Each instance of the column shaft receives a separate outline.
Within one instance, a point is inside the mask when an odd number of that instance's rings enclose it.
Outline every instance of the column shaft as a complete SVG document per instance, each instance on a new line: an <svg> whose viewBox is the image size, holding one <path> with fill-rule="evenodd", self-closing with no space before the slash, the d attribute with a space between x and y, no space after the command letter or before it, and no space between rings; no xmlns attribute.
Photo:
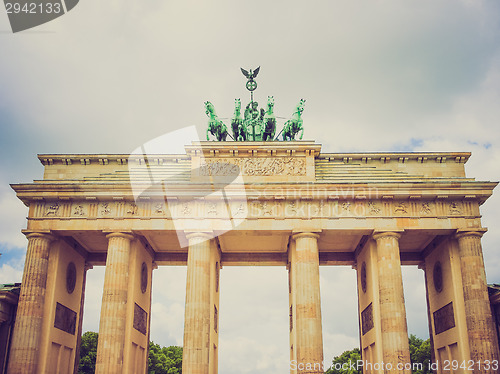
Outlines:
<svg viewBox="0 0 500 374"><path fill-rule="evenodd" d="M125 339L126 317L126 310L128 295L129 265L129 260L131 241L134 236L124 233L112 233L107 236L109 240L101 310L96 367L96 373L106 373L121 374L123 371L123 356Z"/></svg>
<svg viewBox="0 0 500 374"><path fill-rule="evenodd" d="M383 359L387 373L400 373L411 374L411 370L407 369L397 369L398 363L402 367L410 363L410 359L404 295L399 248L399 242L400 234L393 232L381 232L374 235L377 245L377 257L380 307ZM387 364L392 365L393 370L387 370Z"/></svg>
<svg viewBox="0 0 500 374"><path fill-rule="evenodd" d="M323 373L323 351L320 290L319 267L319 257L317 239L320 235L312 233L300 233L292 236L296 243L295 250L295 281L296 319L296 338L297 366L297 373Z"/></svg>
<svg viewBox="0 0 500 374"><path fill-rule="evenodd" d="M486 359L490 361L499 360L498 347L495 334L495 328L491 311L487 287L481 244L481 237L484 230L478 231L464 231L457 234L461 267L464 300L466 319L469 341L471 357L472 361L484 363ZM474 373L497 373L493 370L487 370L483 367L475 366Z"/></svg>
<svg viewBox="0 0 500 374"><path fill-rule="evenodd" d="M182 372L190 374L209 374L210 336L210 265L210 236L203 233L193 233L188 236L189 242L187 269L186 300L185 309L185 317Z"/></svg>
<svg viewBox="0 0 500 374"><path fill-rule="evenodd" d="M24 270L13 336L12 340L8 370L9 373L36 373L38 364L38 356L40 344L45 300L49 253L49 247L53 237L47 234L41 233L31 233L27 234L28 244Z"/></svg>

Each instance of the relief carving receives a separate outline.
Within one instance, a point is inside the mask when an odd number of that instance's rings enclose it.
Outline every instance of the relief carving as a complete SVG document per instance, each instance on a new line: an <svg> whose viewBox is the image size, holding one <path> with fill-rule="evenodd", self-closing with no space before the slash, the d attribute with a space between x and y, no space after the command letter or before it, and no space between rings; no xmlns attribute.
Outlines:
<svg viewBox="0 0 500 374"><path fill-rule="evenodd" d="M294 216L296 216L298 212L297 209L297 205L296 201L289 201L286 207L287 211L287 215Z"/></svg>
<svg viewBox="0 0 500 374"><path fill-rule="evenodd" d="M109 215L111 213L111 209L110 208L109 203L105 202L107 203L102 203L101 208L101 214L104 215Z"/></svg>
<svg viewBox="0 0 500 374"><path fill-rule="evenodd" d="M137 215L138 211L138 206L134 203L130 203L129 206L128 210L126 212L127 214L136 215Z"/></svg>
<svg viewBox="0 0 500 374"><path fill-rule="evenodd" d="M453 302L450 303L441 308L433 313L435 331L436 335L455 327L454 311L453 306Z"/></svg>
<svg viewBox="0 0 500 374"><path fill-rule="evenodd" d="M207 211L208 215L213 215L217 216L218 214L217 208L217 204L215 203L208 203L208 207Z"/></svg>
<svg viewBox="0 0 500 374"><path fill-rule="evenodd" d="M362 326L362 334L364 335L374 327L372 304L371 302L362 312L361 314Z"/></svg>
<svg viewBox="0 0 500 374"><path fill-rule="evenodd" d="M233 159L225 158L214 160L201 165L200 170L200 175L207 176L226 176L242 174L242 175L257 176L287 175L296 176L306 175L305 158L289 157L278 157L270 158L237 158Z"/></svg>
<svg viewBox="0 0 500 374"><path fill-rule="evenodd" d="M77 313L69 308L57 302L56 305L54 324L54 327L63 331L69 334L73 335L75 334L76 326Z"/></svg>
<svg viewBox="0 0 500 374"><path fill-rule="evenodd" d="M267 216L272 216L273 214L273 207L266 201L260 203L260 214L261 212L263 216L269 215Z"/></svg>
<svg viewBox="0 0 500 374"><path fill-rule="evenodd" d="M159 203L155 204L154 210L155 214L163 214L165 213L163 204L162 203Z"/></svg>
<svg viewBox="0 0 500 374"><path fill-rule="evenodd" d="M244 216L246 212L245 210L245 207L243 203L239 203L238 206L238 207L235 211L234 210L232 215L233 217Z"/></svg>
<svg viewBox="0 0 500 374"><path fill-rule="evenodd" d="M51 203L46 209L45 216L58 216L58 214L60 207L59 203Z"/></svg>
<svg viewBox="0 0 500 374"><path fill-rule="evenodd" d="M349 202L345 202L341 204L342 212L342 214L349 214L351 211L351 203Z"/></svg>
<svg viewBox="0 0 500 374"><path fill-rule="evenodd" d="M430 215L432 213L431 204L428 202L424 202L423 201L422 206L420 210L420 213L426 215Z"/></svg>
<svg viewBox="0 0 500 374"><path fill-rule="evenodd" d="M74 216L83 216L85 215L84 206L82 205L77 205L74 210L73 213Z"/></svg>
<svg viewBox="0 0 500 374"><path fill-rule="evenodd" d="M144 335L146 335L147 331L147 312L142 309L139 305L135 303L134 310L133 328L140 332Z"/></svg>
<svg viewBox="0 0 500 374"><path fill-rule="evenodd" d="M373 202L369 201L371 202L368 202L368 207L370 216L371 215L377 215L381 213L381 209Z"/></svg>
<svg viewBox="0 0 500 374"><path fill-rule="evenodd" d="M449 211L451 215L461 215L462 213L462 211L459 203L457 202L451 202Z"/></svg>
<svg viewBox="0 0 500 374"><path fill-rule="evenodd" d="M186 216L190 216L192 212L191 207L190 209L189 203L184 203L183 202L181 211L182 215Z"/></svg>
<svg viewBox="0 0 500 374"><path fill-rule="evenodd" d="M407 208L407 204L404 202L400 202L396 204L394 209L394 213L400 213L407 214L408 212Z"/></svg>

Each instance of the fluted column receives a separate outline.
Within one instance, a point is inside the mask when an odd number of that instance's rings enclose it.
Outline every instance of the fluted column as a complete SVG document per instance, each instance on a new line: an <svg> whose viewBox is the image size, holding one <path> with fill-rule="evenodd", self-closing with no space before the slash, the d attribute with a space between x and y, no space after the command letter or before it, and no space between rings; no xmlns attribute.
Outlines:
<svg viewBox="0 0 500 374"><path fill-rule="evenodd" d="M476 362L481 362L499 360L498 348L495 333L495 328L490 307L481 243L481 238L486 229L469 230L465 229L457 232L456 236L458 243L461 267L462 280L465 310L471 358ZM497 373L493 370L487 370L483 367L475 366L474 373Z"/></svg>
<svg viewBox="0 0 500 374"><path fill-rule="evenodd" d="M21 287L14 331L11 346L8 373L37 373L38 357L41 337L46 288L50 244L54 237L45 233L32 232L27 234L28 244L24 270Z"/></svg>
<svg viewBox="0 0 500 374"><path fill-rule="evenodd" d="M189 374L209 374L210 310L211 306L210 301L210 240L213 236L207 234L202 232L192 233L186 235L189 241L187 269L185 315L182 372Z"/></svg>
<svg viewBox="0 0 500 374"><path fill-rule="evenodd" d="M403 368L405 365L410 363L410 358L406 316L399 247L399 239L401 234L394 232L376 232L373 236L377 244L377 256L379 291L381 324L383 359L387 373L400 373L411 374L411 370ZM387 370L388 364L392 365L392 370ZM402 369L397 368L399 363Z"/></svg>
<svg viewBox="0 0 500 374"><path fill-rule="evenodd" d="M295 285L296 319L296 331L297 373L323 373L322 367L323 361L323 351L320 290L319 267L319 256L317 240L320 235L310 232L296 233L292 237L295 242L295 261L294 268Z"/></svg>
<svg viewBox="0 0 500 374"><path fill-rule="evenodd" d="M130 234L119 232L106 235L109 241L108 248L101 311L96 366L96 373L106 373L121 374L123 371L123 356L125 339L126 319L126 310L128 295L129 265L129 260L131 241L134 237Z"/></svg>

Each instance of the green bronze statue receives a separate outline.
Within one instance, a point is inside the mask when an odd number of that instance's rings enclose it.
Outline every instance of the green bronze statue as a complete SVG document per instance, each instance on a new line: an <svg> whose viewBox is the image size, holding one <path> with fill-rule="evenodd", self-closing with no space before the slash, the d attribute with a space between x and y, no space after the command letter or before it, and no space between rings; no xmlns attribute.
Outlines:
<svg viewBox="0 0 500 374"><path fill-rule="evenodd" d="M274 140L275 133L276 129L276 119L273 111L274 109L274 96L268 96L267 109L263 117L263 123L264 129L262 139L264 141L270 140Z"/></svg>
<svg viewBox="0 0 500 374"><path fill-rule="evenodd" d="M235 99L235 108L233 117L231 123L233 135L233 139L236 141L247 141L247 133L246 128L244 125L244 121L241 115L241 100L239 99Z"/></svg>
<svg viewBox="0 0 500 374"><path fill-rule="evenodd" d="M250 102L246 105L242 119L241 106L241 99L235 99L235 107L233 116L231 119L231 125L232 135L228 133L227 126L217 117L213 104L208 101L205 101L206 113L209 118L207 132L207 140L210 140L210 133L219 141L225 141L227 136L236 141L276 141L282 135L283 141L293 141L299 132L301 140L304 132L302 116L304 108L305 100L301 99L297 105L291 118L285 123L283 128L277 136L275 136L277 123L274 111L274 96L268 96L267 109L263 108L259 109L258 102L253 100L253 92L257 87L257 83L255 80L260 70L260 65L259 68L246 70L240 67L242 73L247 79L246 89L251 92Z"/></svg>
<svg viewBox="0 0 500 374"><path fill-rule="evenodd" d="M295 140L295 137L299 131L301 132L299 140L301 140L303 136L303 121L301 117L304 109L305 100L301 99L294 112L291 119L286 122L282 131L283 132L282 136L284 141L291 140Z"/></svg>
<svg viewBox="0 0 500 374"><path fill-rule="evenodd" d="M206 109L206 113L209 118L208 126L207 131L207 140L210 140L209 133L216 137L217 141L225 141L228 134L226 125L219 119L215 112L215 109L212 103L206 100L205 105Z"/></svg>

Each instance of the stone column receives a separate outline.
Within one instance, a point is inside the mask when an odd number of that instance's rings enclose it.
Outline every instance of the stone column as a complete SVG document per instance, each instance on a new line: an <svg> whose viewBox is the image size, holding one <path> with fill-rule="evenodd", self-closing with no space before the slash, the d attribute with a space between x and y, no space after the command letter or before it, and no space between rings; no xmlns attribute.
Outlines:
<svg viewBox="0 0 500 374"><path fill-rule="evenodd" d="M456 237L458 240L458 245L460 258L463 290L466 318L471 358L473 361L484 363L486 359L490 361L499 360L498 347L495 334L495 328L491 311L487 287L481 243L481 238L486 229L465 229L457 231ZM483 367L475 366L474 373L497 373L493 370L487 370Z"/></svg>
<svg viewBox="0 0 500 374"><path fill-rule="evenodd" d="M106 235L109 241L108 248L102 301L96 365L96 373L107 373L120 374L124 372L123 367L123 357L125 338L126 309L128 296L129 264L129 259L131 243L133 239L133 235L121 232L117 232Z"/></svg>
<svg viewBox="0 0 500 374"><path fill-rule="evenodd" d="M211 308L210 297L210 239L214 236L201 232L187 234L189 242L187 268L186 300L185 307L185 319L183 349L183 353L182 372L190 374L209 374L210 338L210 312Z"/></svg>
<svg viewBox="0 0 500 374"><path fill-rule="evenodd" d="M376 232L373 236L377 244L377 256L381 325L383 360L387 373L400 373L411 374L410 366L406 369L397 369L399 363L402 367L410 363L410 358L404 296L399 247L399 239L402 234L395 232ZM387 370L387 364L392 365L392 370Z"/></svg>
<svg viewBox="0 0 500 374"><path fill-rule="evenodd" d="M55 238L47 233L36 232L27 233L28 244L24 270L13 336L11 345L8 369L7 373L36 373L38 365L38 357L41 338L43 316L45 299L50 244Z"/></svg>
<svg viewBox="0 0 500 374"><path fill-rule="evenodd" d="M323 373L323 349L320 292L319 265L319 256L317 239L320 238L318 234L310 232L296 233L292 237L295 242L295 263L293 267L295 271L294 275L296 311L295 322L296 320L296 343L297 373Z"/></svg>

